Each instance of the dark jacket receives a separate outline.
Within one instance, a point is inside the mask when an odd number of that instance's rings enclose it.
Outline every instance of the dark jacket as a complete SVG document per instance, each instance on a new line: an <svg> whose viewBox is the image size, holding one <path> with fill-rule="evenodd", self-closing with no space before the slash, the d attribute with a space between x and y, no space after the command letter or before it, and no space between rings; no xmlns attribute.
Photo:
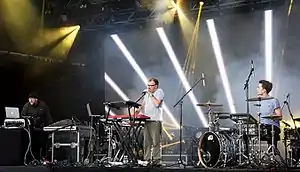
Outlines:
<svg viewBox="0 0 300 172"><path fill-rule="evenodd" d="M42 129L43 127L47 126L52 123L52 118L50 113L49 108L46 104L46 103L40 100L39 99L37 104L33 106L28 102L24 105L21 113L21 117L26 116L30 116L31 118L31 124L34 128L38 128Z"/></svg>

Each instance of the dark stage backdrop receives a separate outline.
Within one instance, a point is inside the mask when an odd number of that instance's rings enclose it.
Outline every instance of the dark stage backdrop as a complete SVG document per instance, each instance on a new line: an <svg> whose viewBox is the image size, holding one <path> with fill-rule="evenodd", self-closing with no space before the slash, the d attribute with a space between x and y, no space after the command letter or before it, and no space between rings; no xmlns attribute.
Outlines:
<svg viewBox="0 0 300 172"><path fill-rule="evenodd" d="M41 61L34 60L26 57L18 57L7 55L0 55L0 69L1 87L0 92L1 96L0 105L0 114L1 122L5 117L4 106L20 107L20 112L24 103L26 103L28 93L32 90L36 90L39 94L42 100L46 102L50 108L51 114L55 121L70 118L73 116L81 120L89 120L86 108L86 103L91 103L92 111L95 114L104 114L104 108L103 104L104 100L104 65L102 51L103 53L101 39L101 33L97 32L88 32L84 33L78 33L68 57L63 63L57 64L53 63L51 64ZM10 41L6 39L2 39L0 45L1 45L0 50L13 50L19 52L11 45L7 45ZM81 63L85 64L85 66L77 65Z"/></svg>

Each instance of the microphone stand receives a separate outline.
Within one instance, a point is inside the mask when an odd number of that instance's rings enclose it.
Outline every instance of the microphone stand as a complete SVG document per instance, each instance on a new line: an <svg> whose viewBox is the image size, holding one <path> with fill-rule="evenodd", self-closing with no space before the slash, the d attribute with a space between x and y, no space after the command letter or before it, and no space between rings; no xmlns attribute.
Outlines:
<svg viewBox="0 0 300 172"><path fill-rule="evenodd" d="M247 102L246 100L247 106L246 104L247 112L247 127L246 132L248 135L249 131L249 126L250 114L250 110L249 105L250 107L250 102L248 101L249 97L249 82L252 75L254 71L254 69L252 66L248 76L247 77L246 81L244 85L244 88L243 89L245 90L246 98Z"/></svg>
<svg viewBox="0 0 300 172"><path fill-rule="evenodd" d="M298 139L300 139L300 135L298 129L296 125L296 123L293 117L293 115L291 111L290 106L288 102L288 101L283 102L287 105L287 108L293 122L295 126L295 129Z"/></svg>
<svg viewBox="0 0 300 172"><path fill-rule="evenodd" d="M133 148L135 149L136 157L134 158L138 158L139 157L138 153L140 149L140 146L138 142L138 136L137 132L139 127L135 128L137 127L133 127L132 130L133 135L131 136L133 136L132 139ZM135 116L131 119L133 119L132 121L134 125L135 123L136 113L136 109L140 107L139 105L139 107L133 106L133 110L134 108L133 113L134 113L133 116ZM137 103L146 95L146 91L143 91L139 98L134 102Z"/></svg>
<svg viewBox="0 0 300 172"><path fill-rule="evenodd" d="M289 105L288 101L284 101L284 104L288 105L287 106L288 111L294 124L297 137L298 141L300 139L300 135L295 121L293 115L291 111L290 105ZM291 161L291 165L292 163L294 161ZM291 157L292 159L292 154Z"/></svg>
<svg viewBox="0 0 300 172"><path fill-rule="evenodd" d="M182 136L183 120L183 107L182 109L183 104L183 100L187 94L193 90L200 81L204 79L202 76L198 81L196 81L192 87L177 101L173 107L174 108L178 105L180 105L180 134L179 132L180 137L179 142L180 140L180 148L179 152L180 152L179 162L173 165L175 165L180 164L184 166L185 168L186 164L183 163L182 158Z"/></svg>

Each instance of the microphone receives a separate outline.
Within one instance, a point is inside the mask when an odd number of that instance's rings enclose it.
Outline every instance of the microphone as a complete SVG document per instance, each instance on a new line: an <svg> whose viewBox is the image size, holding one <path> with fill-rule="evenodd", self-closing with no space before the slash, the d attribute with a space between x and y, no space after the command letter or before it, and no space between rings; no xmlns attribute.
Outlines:
<svg viewBox="0 0 300 172"><path fill-rule="evenodd" d="M254 63L252 59L251 62L251 71L254 72ZM254 75L255 77L255 72Z"/></svg>
<svg viewBox="0 0 300 172"><path fill-rule="evenodd" d="M203 72L201 75L202 83L202 84L205 88L206 85L205 80L205 76Z"/></svg>
<svg viewBox="0 0 300 172"><path fill-rule="evenodd" d="M288 93L286 97L287 100L290 96L290 93Z"/></svg>
<svg viewBox="0 0 300 172"><path fill-rule="evenodd" d="M148 91L149 90L145 89L141 92L141 94L137 100L135 102L137 103L138 102L145 96Z"/></svg>

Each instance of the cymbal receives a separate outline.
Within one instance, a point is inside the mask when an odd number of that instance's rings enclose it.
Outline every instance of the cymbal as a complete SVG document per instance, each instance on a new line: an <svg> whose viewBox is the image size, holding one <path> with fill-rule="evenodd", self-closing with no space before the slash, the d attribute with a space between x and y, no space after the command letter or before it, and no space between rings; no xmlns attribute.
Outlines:
<svg viewBox="0 0 300 172"><path fill-rule="evenodd" d="M208 101L207 103L200 103L196 105L198 106L202 106L209 107L213 107L224 106L221 104L219 104Z"/></svg>
<svg viewBox="0 0 300 172"><path fill-rule="evenodd" d="M282 117L280 116L270 115L268 116L262 116L262 118L271 119L278 119Z"/></svg>
<svg viewBox="0 0 300 172"><path fill-rule="evenodd" d="M250 98L245 101L261 101L266 100L273 99L273 97L253 97L255 98Z"/></svg>

